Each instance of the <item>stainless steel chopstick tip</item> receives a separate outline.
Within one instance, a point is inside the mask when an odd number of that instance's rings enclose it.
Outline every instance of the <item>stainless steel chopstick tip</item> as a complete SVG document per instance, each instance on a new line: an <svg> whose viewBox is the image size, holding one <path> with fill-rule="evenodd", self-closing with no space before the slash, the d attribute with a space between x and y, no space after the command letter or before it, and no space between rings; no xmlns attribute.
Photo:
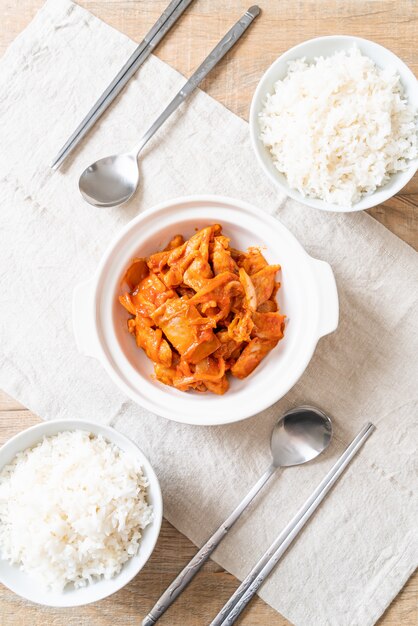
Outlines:
<svg viewBox="0 0 418 626"><path fill-rule="evenodd" d="M361 439L367 435L367 437L374 431L376 430L376 426L373 423L369 422L365 424L361 432L359 433L358 438Z"/></svg>
<svg viewBox="0 0 418 626"><path fill-rule="evenodd" d="M60 164L60 160L58 159L54 159L54 160L50 162L49 167L54 171L55 171L59 168Z"/></svg>
<svg viewBox="0 0 418 626"><path fill-rule="evenodd" d="M257 5L253 5L248 9L246 13L252 17L254 18L258 16L261 12L261 10L259 6Z"/></svg>

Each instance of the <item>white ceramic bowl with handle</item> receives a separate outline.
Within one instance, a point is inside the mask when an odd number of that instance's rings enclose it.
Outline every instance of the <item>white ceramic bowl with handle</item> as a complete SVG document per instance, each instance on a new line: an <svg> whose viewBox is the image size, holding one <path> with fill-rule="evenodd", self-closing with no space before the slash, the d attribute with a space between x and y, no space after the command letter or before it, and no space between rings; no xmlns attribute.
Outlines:
<svg viewBox="0 0 418 626"><path fill-rule="evenodd" d="M110 427L81 420L53 420L36 425L21 432L13 437L0 448L0 470L14 459L17 453L34 446L44 438L65 431L84 430L97 436L101 435L127 453L139 460L144 474L149 484L147 490L148 502L153 506L153 520L144 530L137 554L131 557L123 566L119 574L108 580L101 579L85 587L75 589L72 585L68 585L63 592L49 591L18 567L0 558L0 582L18 595L37 604L58 607L71 607L83 605L100 600L116 592L130 582L140 571L151 556L158 538L162 522L163 510L162 497L158 479L150 463L138 446L123 434Z"/></svg>
<svg viewBox="0 0 418 626"><path fill-rule="evenodd" d="M277 186L282 192L301 203L313 207L328 211L343 212L348 212L368 209L386 201L400 191L414 175L418 168L418 159L411 160L408 169L392 175L387 183L370 195L364 196L359 202L347 207L334 205L321 200L303 196L298 190L290 187L285 176L277 170L269 150L261 141L260 136L259 115L263 108L267 94L272 93L276 82L285 78L288 72L288 62L305 57L308 62L320 56L328 57L339 51L347 50L355 45L365 55L372 59L378 67L394 67L399 75L409 102L418 110L418 82L414 75L404 62L392 52L380 45L368 40L353 36L342 36L336 35L316 38L304 42L290 49L282 55L266 70L257 87L252 100L249 119L251 141L257 160L266 174Z"/></svg>
<svg viewBox="0 0 418 626"><path fill-rule="evenodd" d="M291 233L276 219L244 202L217 196L198 196L178 199L163 203L139 215L118 234L105 253L95 275L88 281L75 288L73 302L73 325L78 348L84 354L98 359L114 382L135 402L157 414L176 421L198 425L215 425L231 423L251 416L268 407L285 395L301 376L309 362L320 338L336 329L338 322L338 296L333 272L327 263L310 257ZM251 246L261 246L268 263L280 263L282 267L280 278L282 285L277 296L281 310L288 318L284 339L268 355L250 376L242 380L231 377L229 390L222 396L209 393L182 392L152 379L153 365L144 352L137 347L134 339L127 329L128 314L118 301L123 275L132 258L136 256L146 256L163 248L175 234L181 234L187 238L203 227L215 223L221 224L233 247L244 250Z"/></svg>

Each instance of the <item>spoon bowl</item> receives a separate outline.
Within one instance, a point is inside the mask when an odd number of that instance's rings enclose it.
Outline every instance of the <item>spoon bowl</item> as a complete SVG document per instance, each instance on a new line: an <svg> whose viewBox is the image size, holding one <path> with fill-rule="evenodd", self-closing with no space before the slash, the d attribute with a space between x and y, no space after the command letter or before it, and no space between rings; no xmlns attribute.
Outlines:
<svg viewBox="0 0 418 626"><path fill-rule="evenodd" d="M79 180L79 190L85 200L96 207L113 207L124 203L130 199L134 193L139 183L139 172L137 158L136 154L130 153L108 156L97 161L85 169Z"/></svg>
<svg viewBox="0 0 418 626"><path fill-rule="evenodd" d="M289 410L276 422L271 435L271 450L274 467L288 467L303 464L315 458L328 447L332 436L332 424L330 418L318 408L305 405Z"/></svg>

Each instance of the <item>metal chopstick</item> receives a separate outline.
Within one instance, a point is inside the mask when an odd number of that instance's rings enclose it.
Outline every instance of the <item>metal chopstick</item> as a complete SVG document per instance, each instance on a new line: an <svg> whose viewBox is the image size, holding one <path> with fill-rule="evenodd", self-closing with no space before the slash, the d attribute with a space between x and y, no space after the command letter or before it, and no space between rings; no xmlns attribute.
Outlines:
<svg viewBox="0 0 418 626"><path fill-rule="evenodd" d="M362 429L343 453L302 507L261 558L211 623L210 626L231 626L255 594L276 565L284 553L325 497L356 454L375 429L374 424L368 423Z"/></svg>
<svg viewBox="0 0 418 626"><path fill-rule="evenodd" d="M183 13L193 0L172 0L160 17L143 39L121 69L95 103L73 133L59 151L50 164L51 169L57 170L67 157L75 148L121 91L129 80L148 57L154 49Z"/></svg>

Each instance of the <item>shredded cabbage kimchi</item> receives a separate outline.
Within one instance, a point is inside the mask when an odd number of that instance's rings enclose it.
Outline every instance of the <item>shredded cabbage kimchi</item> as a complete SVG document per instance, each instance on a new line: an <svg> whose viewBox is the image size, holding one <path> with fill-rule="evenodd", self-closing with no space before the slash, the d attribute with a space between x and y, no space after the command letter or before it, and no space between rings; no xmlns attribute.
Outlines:
<svg viewBox="0 0 418 626"><path fill-rule="evenodd" d="M281 284L275 281L280 265L269 265L259 249L254 247L242 252L230 247L230 240L222 234L222 227L217 224L203 228L186 241L181 235L174 236L165 249L146 258L134 258L126 272L123 283L129 289L118 299L131 316L128 320L128 330L135 337L136 343L154 363L155 375L159 381L183 391L191 390L224 394L229 386L227 374L243 379L252 373L262 360L283 338L285 317L279 312L275 295Z"/></svg>

